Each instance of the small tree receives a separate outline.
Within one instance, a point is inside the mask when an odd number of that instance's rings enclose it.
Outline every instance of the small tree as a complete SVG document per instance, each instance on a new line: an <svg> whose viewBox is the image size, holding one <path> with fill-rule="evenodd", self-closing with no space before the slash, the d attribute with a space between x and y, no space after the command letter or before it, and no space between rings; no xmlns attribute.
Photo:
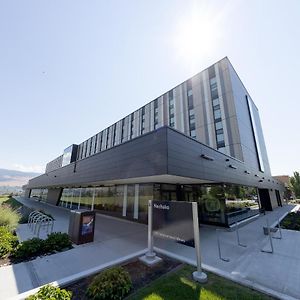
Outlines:
<svg viewBox="0 0 300 300"><path fill-rule="evenodd" d="M290 186L296 197L296 198L300 198L300 176L299 172L295 171L293 174L293 175L290 179Z"/></svg>

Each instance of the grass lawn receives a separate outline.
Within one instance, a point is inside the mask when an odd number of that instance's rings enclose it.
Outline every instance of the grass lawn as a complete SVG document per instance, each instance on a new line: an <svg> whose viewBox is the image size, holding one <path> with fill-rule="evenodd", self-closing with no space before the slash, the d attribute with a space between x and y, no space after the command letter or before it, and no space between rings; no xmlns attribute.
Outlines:
<svg viewBox="0 0 300 300"><path fill-rule="evenodd" d="M199 284L192 280L192 273L195 269L189 266L185 266L177 271L154 281L148 286L140 290L135 294L129 297L128 300L194 300L198 299L205 300L232 300L234 299L239 300L255 300L259 299L263 300L272 298L260 293L210 273L208 273L208 282L205 284Z"/></svg>
<svg viewBox="0 0 300 300"><path fill-rule="evenodd" d="M22 204L18 202L15 198L10 197L6 195L2 196L0 196L0 205L8 205L13 209L17 209L22 206Z"/></svg>

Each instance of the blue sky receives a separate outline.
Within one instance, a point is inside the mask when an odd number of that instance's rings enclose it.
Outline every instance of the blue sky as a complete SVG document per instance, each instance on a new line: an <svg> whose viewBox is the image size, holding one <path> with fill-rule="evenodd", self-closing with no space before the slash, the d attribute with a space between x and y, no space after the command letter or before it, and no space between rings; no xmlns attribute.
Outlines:
<svg viewBox="0 0 300 300"><path fill-rule="evenodd" d="M19 1L1 0L0 5L0 101L1 105L0 158L0 168L34 171L43 171L45 164L62 153L63 149L73 143L79 143L198 72L224 57L228 56L259 109L273 175L280 174L291 174L295 170L300 170L299 151L300 147L299 120L300 102L298 88L300 84L300 0L278 1L274 0L226 1L153 0L149 1L134 0L120 1L65 1L61 0L43 1Z"/></svg>

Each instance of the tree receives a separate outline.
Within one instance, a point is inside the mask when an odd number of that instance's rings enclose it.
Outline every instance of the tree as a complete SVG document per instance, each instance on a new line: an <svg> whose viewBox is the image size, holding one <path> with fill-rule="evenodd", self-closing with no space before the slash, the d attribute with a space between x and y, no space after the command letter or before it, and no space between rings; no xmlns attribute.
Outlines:
<svg viewBox="0 0 300 300"><path fill-rule="evenodd" d="M293 174L293 175L290 179L290 186L296 197L296 198L300 198L300 176L299 172L295 171Z"/></svg>

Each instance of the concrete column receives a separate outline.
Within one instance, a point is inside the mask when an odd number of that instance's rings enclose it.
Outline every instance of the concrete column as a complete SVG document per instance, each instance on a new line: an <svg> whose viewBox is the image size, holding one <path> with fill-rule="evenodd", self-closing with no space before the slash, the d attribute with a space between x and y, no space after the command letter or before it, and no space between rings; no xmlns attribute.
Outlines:
<svg viewBox="0 0 300 300"><path fill-rule="evenodd" d="M139 184L135 184L135 192L134 207L134 219L138 219L138 212L139 196Z"/></svg>
<svg viewBox="0 0 300 300"><path fill-rule="evenodd" d="M125 217L126 217L127 209L127 194L128 186L126 185L124 185L123 196L123 209L122 216Z"/></svg>

